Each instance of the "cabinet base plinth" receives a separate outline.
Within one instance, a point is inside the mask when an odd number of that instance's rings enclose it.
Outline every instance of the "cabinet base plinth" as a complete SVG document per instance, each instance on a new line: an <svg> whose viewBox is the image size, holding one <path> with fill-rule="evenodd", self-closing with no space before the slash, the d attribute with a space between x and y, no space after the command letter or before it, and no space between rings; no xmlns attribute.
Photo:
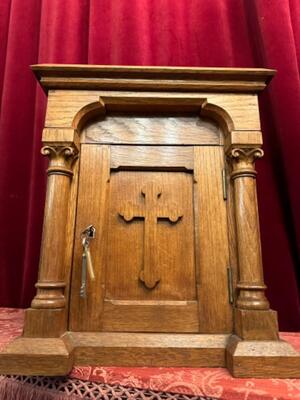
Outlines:
<svg viewBox="0 0 300 400"><path fill-rule="evenodd" d="M86 332L67 332L59 338L37 338L19 337L9 344L0 354L0 374L55 376L68 374L74 365L128 366L171 367L227 367L234 377L285 378L300 378L300 355L286 342L280 340L276 341L245 341L234 335L222 334L183 334L119 333L104 332L100 333Z"/></svg>
<svg viewBox="0 0 300 400"><path fill-rule="evenodd" d="M87 332L67 332L59 338L34 338L20 337L11 342L0 354L0 374L55 376L68 374L74 365L130 366L199 367L225 367L225 350L229 335L225 334L208 335L194 334L161 334L139 333L115 333L105 332L99 333Z"/></svg>
<svg viewBox="0 0 300 400"><path fill-rule="evenodd" d="M300 354L288 343L282 340L241 340L238 336L232 335L228 343L226 350L226 365L231 374L235 377L242 378L300 378Z"/></svg>

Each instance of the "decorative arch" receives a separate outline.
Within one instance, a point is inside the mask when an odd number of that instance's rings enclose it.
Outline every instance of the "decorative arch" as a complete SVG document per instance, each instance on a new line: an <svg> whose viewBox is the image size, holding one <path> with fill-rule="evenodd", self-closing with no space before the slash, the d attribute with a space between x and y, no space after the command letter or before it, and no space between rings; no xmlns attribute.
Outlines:
<svg viewBox="0 0 300 400"><path fill-rule="evenodd" d="M87 122L97 117L104 116L107 111L125 111L130 112L146 110L152 112L160 111L167 112L174 112L178 111L185 112L194 112L199 115L210 119L218 123L224 135L225 140L234 129L234 124L233 120L227 111L223 108L215 104L208 102L206 97L170 96L158 96L147 94L136 96L130 96L125 94L121 95L100 96L98 101L90 103L81 108L76 114L72 122L72 126L79 134Z"/></svg>
<svg viewBox="0 0 300 400"><path fill-rule="evenodd" d="M215 104L206 102L207 103L204 103L201 109L200 115L207 117L215 121L219 124L222 129L224 133L225 139L234 129L234 125L233 121L231 117L225 109Z"/></svg>
<svg viewBox="0 0 300 400"><path fill-rule="evenodd" d="M83 128L87 123L89 121L99 116L105 115L106 112L105 105L101 100L101 98L100 97L99 101L93 102L86 105L79 110L76 114L72 122L72 127L78 131L80 133Z"/></svg>

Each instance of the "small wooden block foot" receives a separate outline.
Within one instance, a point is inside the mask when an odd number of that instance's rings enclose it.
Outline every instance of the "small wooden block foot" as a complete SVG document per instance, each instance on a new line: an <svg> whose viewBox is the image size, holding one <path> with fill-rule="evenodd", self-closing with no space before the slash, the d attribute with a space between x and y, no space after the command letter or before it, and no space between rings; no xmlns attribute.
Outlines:
<svg viewBox="0 0 300 400"><path fill-rule="evenodd" d="M70 372L73 365L73 359L72 348L60 338L50 338L44 339L19 337L9 344L0 354L0 374L33 375L46 375L50 376L65 375Z"/></svg>
<svg viewBox="0 0 300 400"><path fill-rule="evenodd" d="M278 331L277 312L272 310L249 310L235 309L235 334L244 340L264 340L275 341L279 340Z"/></svg>
<svg viewBox="0 0 300 400"><path fill-rule="evenodd" d="M300 378L300 354L287 342L280 340L251 340L243 340L233 334L229 341L226 350L226 366L234 377L245 378Z"/></svg>
<svg viewBox="0 0 300 400"><path fill-rule="evenodd" d="M26 337L51 338L59 338L66 330L66 309L38 309L28 308L25 313L25 320L23 336Z"/></svg>

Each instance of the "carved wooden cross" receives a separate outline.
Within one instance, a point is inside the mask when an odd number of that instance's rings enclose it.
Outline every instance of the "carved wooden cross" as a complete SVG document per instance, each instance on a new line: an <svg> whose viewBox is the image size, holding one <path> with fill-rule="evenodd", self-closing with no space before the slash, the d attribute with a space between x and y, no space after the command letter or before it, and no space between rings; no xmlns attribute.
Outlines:
<svg viewBox="0 0 300 400"><path fill-rule="evenodd" d="M175 224L182 216L182 215L177 206L172 204L166 205L160 205L158 201L162 192L161 188L151 181L140 190L145 199L145 205L136 205L131 202L127 202L119 213L120 216L124 218L125 221L129 222L136 218L144 218L144 254L143 267L139 276L140 280L144 283L147 288L152 289L156 286L160 279L156 266L157 264L157 255L156 253L158 244L156 239L157 229L157 219L167 219Z"/></svg>

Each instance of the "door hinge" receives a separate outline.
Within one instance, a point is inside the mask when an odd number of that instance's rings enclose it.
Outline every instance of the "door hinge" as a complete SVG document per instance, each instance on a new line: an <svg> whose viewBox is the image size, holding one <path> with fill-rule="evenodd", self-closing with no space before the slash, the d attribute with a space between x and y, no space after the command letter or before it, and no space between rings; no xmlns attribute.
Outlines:
<svg viewBox="0 0 300 400"><path fill-rule="evenodd" d="M222 169L222 183L223 195L223 199L226 200L227 200L227 176L226 169Z"/></svg>
<svg viewBox="0 0 300 400"><path fill-rule="evenodd" d="M232 304L234 303L233 288L233 274L232 267L230 266L227 267L227 271L228 289L228 295L229 303Z"/></svg>

